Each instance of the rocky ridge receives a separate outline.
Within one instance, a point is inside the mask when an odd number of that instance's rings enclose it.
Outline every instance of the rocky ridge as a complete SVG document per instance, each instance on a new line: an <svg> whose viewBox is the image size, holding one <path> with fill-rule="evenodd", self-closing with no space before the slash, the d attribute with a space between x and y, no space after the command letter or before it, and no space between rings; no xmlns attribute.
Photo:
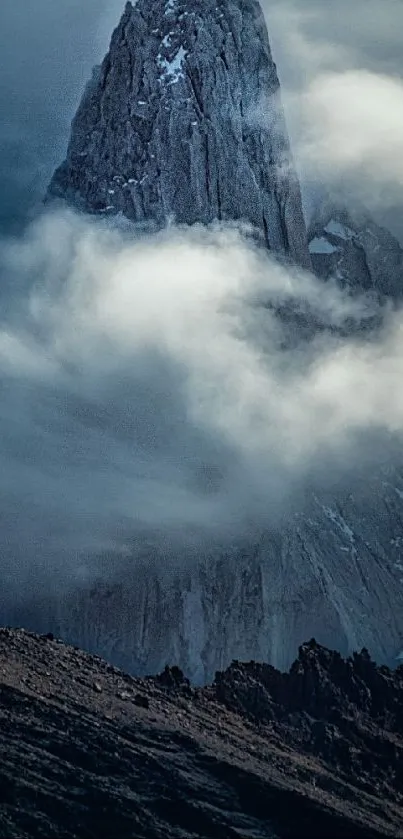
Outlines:
<svg viewBox="0 0 403 839"><path fill-rule="evenodd" d="M15 839L58 836L68 839L78 837L156 839L164 837L284 839L322 838L371 839L403 835L403 669L377 668L364 650L347 661L312 641L301 646L298 658L287 675L265 664L235 662L224 672L217 673L211 687L194 689L178 668L166 668L159 676L136 680L104 661L63 644L51 635L37 636L22 630L0 629L0 835Z"/></svg>

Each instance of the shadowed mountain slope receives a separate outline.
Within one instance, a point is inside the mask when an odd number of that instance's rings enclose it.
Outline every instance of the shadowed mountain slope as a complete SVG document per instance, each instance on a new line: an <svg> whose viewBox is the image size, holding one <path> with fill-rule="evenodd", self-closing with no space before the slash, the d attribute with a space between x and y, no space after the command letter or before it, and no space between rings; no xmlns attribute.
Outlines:
<svg viewBox="0 0 403 839"><path fill-rule="evenodd" d="M100 659L48 637L10 629L0 630L0 836L22 839L57 836L66 839L81 837L155 839L164 837L284 839L293 837L363 839L403 835L403 667L394 672L375 666L365 652L347 661L312 642L303 645L289 674L282 674L267 665L234 663L208 687L194 690L178 668L167 668L158 678L134 679Z"/></svg>

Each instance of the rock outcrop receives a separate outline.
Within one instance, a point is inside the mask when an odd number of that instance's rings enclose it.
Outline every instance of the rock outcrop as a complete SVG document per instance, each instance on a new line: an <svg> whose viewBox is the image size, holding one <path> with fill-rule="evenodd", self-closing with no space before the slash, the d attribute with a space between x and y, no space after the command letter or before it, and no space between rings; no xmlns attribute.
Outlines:
<svg viewBox="0 0 403 839"><path fill-rule="evenodd" d="M234 662L226 671L217 673L213 685L198 690L190 686L178 668L166 669L160 677L137 680L105 662L66 645L48 635L39 637L20 630L0 630L0 835L12 839L34 839L51 836L138 839L193 837L200 839L229 839L236 836L260 839L376 839L403 835L403 669L377 668L365 651L346 661L312 641L303 645L289 673L283 674L264 664Z"/></svg>
<svg viewBox="0 0 403 839"><path fill-rule="evenodd" d="M318 276L326 280L334 278L354 292L370 292L380 300L390 299L401 300L403 296L403 250L396 239L389 231L375 223L371 216L363 210L348 210L339 206L326 203L312 221L309 233L309 248L313 267Z"/></svg>
<svg viewBox="0 0 403 839"><path fill-rule="evenodd" d="M310 263L298 181L293 166L280 97L278 76L271 54L265 22L257 0L202 0L196 4L187 0L138 0L135 6L128 2L102 66L94 71L73 123L67 159L55 173L48 195L61 198L87 212L123 216L140 224L161 226L171 221L179 224L208 223L218 220L251 224L264 245L307 267Z"/></svg>

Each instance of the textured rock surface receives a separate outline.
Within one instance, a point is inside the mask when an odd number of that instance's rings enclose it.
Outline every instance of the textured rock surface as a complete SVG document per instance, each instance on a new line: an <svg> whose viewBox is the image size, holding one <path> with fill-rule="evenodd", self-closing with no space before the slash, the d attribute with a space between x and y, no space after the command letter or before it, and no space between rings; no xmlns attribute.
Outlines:
<svg viewBox="0 0 403 839"><path fill-rule="evenodd" d="M316 273L325 280L334 277L344 285L358 291L369 291L374 293L381 299L390 298L401 299L403 295L403 251L395 237L387 230L376 224L369 215L362 211L349 211L330 204L323 207L311 224L309 236L309 247L313 267Z"/></svg>
<svg viewBox="0 0 403 839"><path fill-rule="evenodd" d="M21 631L0 630L0 835L12 839L33 839L50 836L137 839L253 837L257 839L371 839L402 835L403 813L403 667L393 673L376 667L364 652L347 661L312 642L303 646L289 674L282 674L267 665L233 663L226 672L218 673L212 686L194 691L177 668L167 669L158 677L135 681L116 668L50 638L34 636Z"/></svg>
<svg viewBox="0 0 403 839"><path fill-rule="evenodd" d="M111 41L110 51L87 88L73 124L67 159L55 173L49 193L87 211L110 214L120 213L135 222L163 225L170 220L180 223L211 222L215 220L240 221L252 224L268 247L304 265L310 265L298 182L293 168L279 93L279 83L261 10L257 0L203 0L196 4L187 0L139 0L134 8L129 2ZM260 116L263 107L265 128Z"/></svg>
<svg viewBox="0 0 403 839"><path fill-rule="evenodd" d="M348 490L308 498L305 506L288 517L277 530L269 530L256 536L256 542L229 548L226 554L204 555L185 572L164 570L165 560L160 548L150 552L150 562L141 566L135 557L123 563L115 560L115 576L105 583L105 578L70 595L42 601L2 612L3 622L22 625L45 632L50 629L70 641L106 657L133 673L155 672L168 663L178 663L192 679L201 682L211 679L216 669L227 666L232 658L264 660L282 668L289 666L301 641L313 634L322 643L348 653L365 645L378 661L395 665L403 647L403 475L394 469L386 469L381 473L349 485Z"/></svg>

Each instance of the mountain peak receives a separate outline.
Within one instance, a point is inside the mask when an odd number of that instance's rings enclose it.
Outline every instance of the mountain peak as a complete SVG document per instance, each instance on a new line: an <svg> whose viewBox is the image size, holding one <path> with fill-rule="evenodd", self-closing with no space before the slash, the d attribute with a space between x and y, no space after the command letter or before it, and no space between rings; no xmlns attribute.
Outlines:
<svg viewBox="0 0 403 839"><path fill-rule="evenodd" d="M279 92L279 83L261 8L257 0L204 0L196 6L185 0L138 0L135 6L128 2L101 67L87 87L73 124L66 160L54 175L48 193L88 212L110 215L120 214L135 222L159 227L173 219L177 224L209 223L214 221L247 223L268 248L306 266L310 264L299 186L294 170Z"/></svg>

